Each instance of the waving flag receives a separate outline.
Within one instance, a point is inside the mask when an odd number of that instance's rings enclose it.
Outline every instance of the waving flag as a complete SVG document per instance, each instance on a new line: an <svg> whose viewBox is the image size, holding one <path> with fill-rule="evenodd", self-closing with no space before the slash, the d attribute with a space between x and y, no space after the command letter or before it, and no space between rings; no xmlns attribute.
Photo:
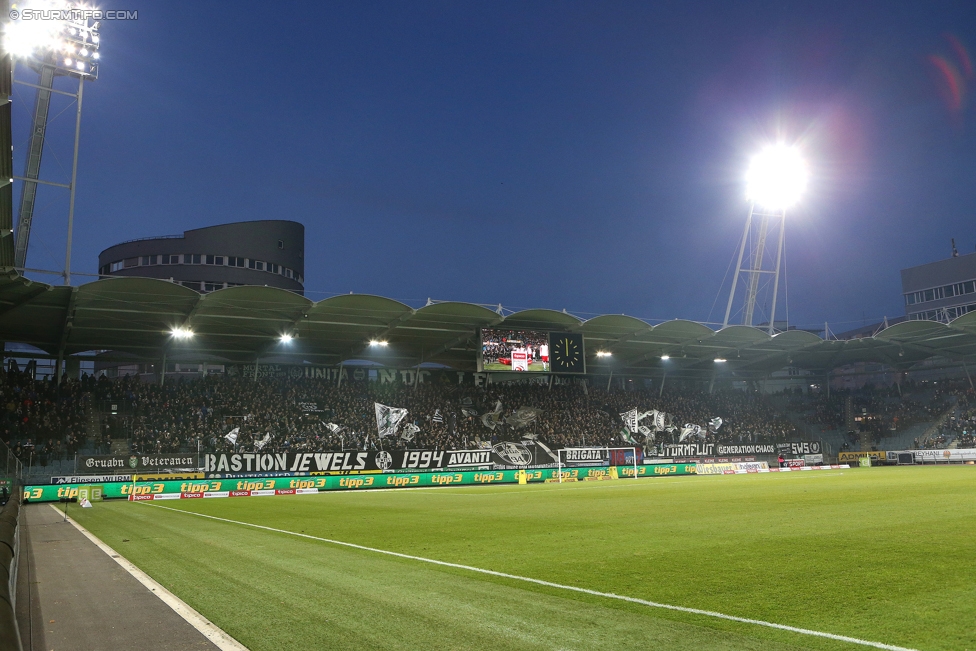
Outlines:
<svg viewBox="0 0 976 651"><path fill-rule="evenodd" d="M387 406L380 403L374 403L378 434L380 438L388 436L396 436L396 431L402 420L407 416L407 409Z"/></svg>

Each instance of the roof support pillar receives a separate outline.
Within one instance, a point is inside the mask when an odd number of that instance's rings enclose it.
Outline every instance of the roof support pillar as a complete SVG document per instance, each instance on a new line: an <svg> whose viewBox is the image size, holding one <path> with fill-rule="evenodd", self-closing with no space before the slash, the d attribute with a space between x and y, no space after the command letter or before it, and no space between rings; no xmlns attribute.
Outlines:
<svg viewBox="0 0 976 651"><path fill-rule="evenodd" d="M659 396L657 397L661 398L662 397L665 384L666 380L667 374L665 371L662 376L660 385L659 390Z"/></svg>
<svg viewBox="0 0 976 651"><path fill-rule="evenodd" d="M162 386L164 385L166 369L167 357L167 349L164 348L160 365L160 371L158 375L159 379L159 385Z"/></svg>
<svg viewBox="0 0 976 651"><path fill-rule="evenodd" d="M972 390L976 391L976 387L974 387L973 381L968 369L968 367L965 362L964 360L963 363L963 367ZM899 387L900 389L900 384Z"/></svg>
<svg viewBox="0 0 976 651"><path fill-rule="evenodd" d="M259 364L260 358L256 356L255 360L254 367L253 381L257 382L259 370Z"/></svg>

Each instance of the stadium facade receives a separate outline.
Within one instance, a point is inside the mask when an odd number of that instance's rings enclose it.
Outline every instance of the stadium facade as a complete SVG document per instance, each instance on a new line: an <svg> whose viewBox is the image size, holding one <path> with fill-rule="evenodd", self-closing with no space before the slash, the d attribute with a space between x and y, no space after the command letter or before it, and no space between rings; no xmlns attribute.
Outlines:
<svg viewBox="0 0 976 651"><path fill-rule="evenodd" d="M99 276L145 277L167 280L202 293L207 293L234 286L255 285L279 288L302 294L304 290L304 226L298 222L283 220L260 220L225 224L185 231L182 235L143 238L113 245L99 254Z"/></svg>
<svg viewBox="0 0 976 651"><path fill-rule="evenodd" d="M969 312L976 311L976 253L958 255L954 252L950 258L901 270L902 288L905 304L906 314L909 320L925 320L946 323Z"/></svg>

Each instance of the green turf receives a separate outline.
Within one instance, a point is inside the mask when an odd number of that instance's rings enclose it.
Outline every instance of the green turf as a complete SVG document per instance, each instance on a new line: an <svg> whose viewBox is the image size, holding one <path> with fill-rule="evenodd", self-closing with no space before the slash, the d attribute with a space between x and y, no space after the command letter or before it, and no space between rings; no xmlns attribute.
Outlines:
<svg viewBox="0 0 976 651"><path fill-rule="evenodd" d="M654 478L612 482L331 493L321 495L161 502L167 510L143 503L103 503L69 512L91 531L251 649L397 648L452 649L852 649L853 645L695 615L683 614L356 550L189 515L174 508L591 589L921 649L976 649L976 467L961 466L860 469L765 475Z"/></svg>

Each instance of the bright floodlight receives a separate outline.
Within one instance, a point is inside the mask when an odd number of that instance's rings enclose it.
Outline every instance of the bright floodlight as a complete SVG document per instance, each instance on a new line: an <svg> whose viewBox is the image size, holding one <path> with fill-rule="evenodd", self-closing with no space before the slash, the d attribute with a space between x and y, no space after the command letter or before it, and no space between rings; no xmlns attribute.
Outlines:
<svg viewBox="0 0 976 651"><path fill-rule="evenodd" d="M747 175L747 198L759 205L773 209L784 209L796 204L806 187L808 178L808 172L805 164L797 149L783 144L769 145L752 159Z"/></svg>
<svg viewBox="0 0 976 651"><path fill-rule="evenodd" d="M388 341L371 340L369 343L370 346L377 346L384 347L388 345Z"/></svg>
<svg viewBox="0 0 976 651"><path fill-rule="evenodd" d="M2 35L3 50L18 59L53 65L64 73L87 78L97 78L97 64L99 43L98 24L91 16L95 13L93 8L58 0L29 0L11 11L11 20L4 25Z"/></svg>
<svg viewBox="0 0 976 651"><path fill-rule="evenodd" d="M715 358L714 361L716 363L725 363L727 360L723 358Z"/></svg>
<svg viewBox="0 0 976 651"><path fill-rule="evenodd" d="M612 356L612 352L608 351L597 351L597 354L596 352L597 357L608 357Z"/></svg>
<svg viewBox="0 0 976 651"><path fill-rule="evenodd" d="M282 344L286 344L290 343L293 339L294 337L291 335L286 333L281 335L280 335L279 339Z"/></svg>
<svg viewBox="0 0 976 651"><path fill-rule="evenodd" d="M180 340L184 340L192 338L195 334L188 328L180 327L176 327L171 330L171 336L175 339Z"/></svg>
<svg viewBox="0 0 976 651"><path fill-rule="evenodd" d="M662 355L660 359L663 361L668 361L670 358L670 356L668 355Z"/></svg>

